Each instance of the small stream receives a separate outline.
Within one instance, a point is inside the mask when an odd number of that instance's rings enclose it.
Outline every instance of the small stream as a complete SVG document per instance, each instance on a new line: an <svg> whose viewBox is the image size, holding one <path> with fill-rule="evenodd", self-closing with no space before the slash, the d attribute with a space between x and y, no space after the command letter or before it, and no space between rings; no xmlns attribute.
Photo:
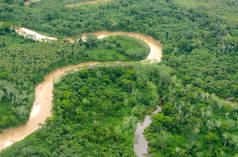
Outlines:
<svg viewBox="0 0 238 157"><path fill-rule="evenodd" d="M152 122L151 117L152 116L157 113L161 111L161 109L159 105L158 108L154 111L150 114L152 115L147 115L144 120L143 123L138 123L137 127L134 134L135 134L134 143L134 152L135 152L137 157L144 157L149 156L148 149L149 148L148 143L145 138L144 134L144 130L148 127L149 127Z"/></svg>

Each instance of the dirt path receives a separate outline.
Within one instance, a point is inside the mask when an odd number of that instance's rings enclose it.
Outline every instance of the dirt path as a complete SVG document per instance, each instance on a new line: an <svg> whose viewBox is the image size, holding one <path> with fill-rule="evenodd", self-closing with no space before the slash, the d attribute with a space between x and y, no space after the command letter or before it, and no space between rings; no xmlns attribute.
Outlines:
<svg viewBox="0 0 238 157"><path fill-rule="evenodd" d="M93 0L95 1L82 2L74 4L68 4L64 6L66 7L70 7L68 8L73 7L77 7L83 5L87 5L101 3L109 2L112 0ZM42 0L28 0L24 2L25 5L29 5L31 3L38 2Z"/></svg>
<svg viewBox="0 0 238 157"><path fill-rule="evenodd" d="M29 38L35 40L35 41L39 41L44 42L52 40L56 40L58 39L54 37L50 37L43 35L42 35L29 29L22 27L17 28L19 27L15 28L16 33L18 33L20 35L26 37L24 38Z"/></svg>
<svg viewBox="0 0 238 157"><path fill-rule="evenodd" d="M82 2L74 4L70 4L64 5L67 7L77 7L83 5L87 5L101 3L109 2L112 0L93 0L95 1Z"/></svg>
<svg viewBox="0 0 238 157"><path fill-rule="evenodd" d="M58 69L51 73L46 76L44 81L39 84L35 89L35 100L31 112L30 117L26 124L16 127L5 130L0 135L0 151L5 148L16 142L21 140L32 133L36 130L40 128L39 124L44 124L45 120L52 115L51 113L53 97L53 90L54 80L58 78L65 73L65 72L78 67L88 66L92 66L101 62L88 62L86 63L82 63L77 65L73 65L67 66L63 68ZM150 52L146 60L160 62L162 57L162 47L160 43L149 36L145 36L137 33L119 32L109 32L103 31L105 32L99 32L93 33L100 39L108 36L115 35L127 35L141 40L148 44L150 48ZM42 41L57 40L57 38L44 36L28 29L24 28L18 28L16 31L19 35L23 35L24 37L28 37L38 41ZM142 142L140 147L145 147L145 143ZM142 131L139 136L144 135ZM73 42L71 37L69 41ZM116 60L115 63L119 63ZM135 152L138 149L136 148Z"/></svg>
<svg viewBox="0 0 238 157"><path fill-rule="evenodd" d="M28 4L41 1L42 0L28 0L24 2L25 5L29 5Z"/></svg>

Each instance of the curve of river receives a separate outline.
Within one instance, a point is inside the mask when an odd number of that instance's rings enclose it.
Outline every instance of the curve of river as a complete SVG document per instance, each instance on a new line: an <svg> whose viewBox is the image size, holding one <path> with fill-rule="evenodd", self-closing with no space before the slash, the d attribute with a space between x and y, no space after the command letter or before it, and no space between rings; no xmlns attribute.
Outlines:
<svg viewBox="0 0 238 157"><path fill-rule="evenodd" d="M51 73L45 76L45 80L36 86L35 91L35 99L31 111L29 120L23 125L5 130L0 135L0 151L14 143L23 139L41 127L39 124L44 124L45 120L52 115L51 113L53 97L53 92L54 80L60 77L66 72L75 68L87 66L92 66L102 62L86 62L88 63L83 63L76 65L70 65L63 68L58 69ZM115 35L125 35L139 39L145 42L150 48L150 52L145 60L156 62L160 62L162 57L162 47L159 41L154 40L152 37L147 36L136 33L124 32L109 32L103 31L101 32L92 33L99 39L106 38L104 37ZM139 137L139 141L134 143L134 150L137 156L141 157L145 154L148 154L148 144L143 134L145 128L149 126L151 122L150 116L146 116L143 125L138 124L135 134L136 138ZM34 40L40 41L57 40L57 38L44 36L25 28L17 28L16 31L19 35L31 37ZM159 106L156 112L160 110Z"/></svg>

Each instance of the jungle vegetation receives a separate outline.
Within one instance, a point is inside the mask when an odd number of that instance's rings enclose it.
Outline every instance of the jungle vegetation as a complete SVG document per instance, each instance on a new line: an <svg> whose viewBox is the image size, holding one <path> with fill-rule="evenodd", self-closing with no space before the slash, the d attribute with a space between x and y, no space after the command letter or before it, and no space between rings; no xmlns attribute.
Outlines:
<svg viewBox="0 0 238 157"><path fill-rule="evenodd" d="M143 42L130 37L122 36L114 36L99 40L95 37L91 35L88 38L88 42L80 41L72 44L67 41L63 40L48 43L36 42L29 39L25 39L17 35L13 32L11 32L6 35L0 37L0 88L0 130L24 123L28 119L30 111L34 98L34 89L38 83L40 83L48 73L58 68L68 65L91 61L129 61L142 60L149 54L149 47Z"/></svg>
<svg viewBox="0 0 238 157"><path fill-rule="evenodd" d="M229 102L221 99L215 95L205 92L201 89L191 85L184 86L181 81L177 79L173 70L165 65L149 65L136 63L127 65L115 64L100 65L70 73L62 78L54 87L54 100L53 115L42 128L31 135L24 140L17 143L3 151L0 155L4 157L25 156L76 156L135 156L133 151L134 135L136 124L157 107L158 104L162 105L162 112L153 116L153 123L146 131L146 136L150 145L151 156L235 156L238 152L236 148L238 147L237 122L238 104Z"/></svg>
<svg viewBox="0 0 238 157"><path fill-rule="evenodd" d="M237 18L238 14L237 12L238 2L231 0L221 0L218 2L215 0L208 1L204 0L189 0L189 2L174 0L130 0L126 1L122 0L114 0L109 3L102 4L81 6L73 8L67 8L63 2L54 0L43 0L43 1L24 6L18 6L0 7L0 21L7 21L15 25L22 26L54 36L62 37L71 36L75 36L85 32L94 32L99 30L136 32L149 35L161 41L164 46L164 56L163 61L171 67L175 68L180 78L184 80L184 84L191 84L199 86L209 93L215 93L224 98L233 98L234 102L237 98L238 89L237 70L237 59L238 43L237 39L238 33L237 29L238 25Z"/></svg>
<svg viewBox="0 0 238 157"><path fill-rule="evenodd" d="M21 74L28 80L31 88L25 94L28 100L23 106L28 114L33 96L33 89L37 82L42 80L43 76L54 69L68 64L82 62L72 56L72 52L81 52L92 51L84 43L82 46L74 45L62 40L57 43L40 43L18 37L8 29L10 25L23 26L39 32L43 32L52 36L56 36L62 39L66 37L77 36L85 32L94 32L102 30L136 32L152 36L163 44L163 62L158 65L159 69L151 78L159 81L152 84L157 87L160 98L156 100L163 104L162 112L154 116L152 125L146 130L146 136L149 142L152 156L233 156L237 155L238 140L237 123L238 79L238 2L234 0L130 0L113 0L112 2L98 5L91 5L68 8L64 6L67 2L55 0L41 0L43 1L24 6L22 2L14 1L10 3L6 1L0 3L0 20L5 22L0 28L1 52L5 56L14 52L7 60L14 60L19 55L27 55L32 52L32 59L28 61L23 57L18 59L18 62L38 67L33 63L40 63L52 53L53 63L47 63L38 76ZM87 130L94 128L83 128L86 130L78 130L75 126L80 126L75 119L67 118L67 112L71 113L76 111L67 110L59 112L60 108L66 109L63 104L72 101L79 103L68 103L83 110L83 100L71 100L72 96L79 91L71 91L69 101L62 102L60 92L64 85L66 89L72 89L70 83L66 85L64 78L60 84L56 84L55 99L54 118L50 119L44 127L47 131L42 129L1 153L2 156L19 154L37 156L50 156L53 151L55 156L61 154L65 156L70 155L79 156L76 147L69 148L76 143L83 148L97 147L97 152L83 151L87 156L105 152L107 156L115 150L115 145L104 146L98 141L88 140L87 136L81 137L88 142L86 146L80 145L80 138L72 137L77 130L82 136L84 131L91 135ZM15 77L9 77L8 70L12 76L19 72L17 68L30 73L19 64L13 64L9 61L2 60L1 67L3 85L8 84L21 92L25 91L24 84L17 84L18 79L11 80ZM113 153L120 156L120 150L125 149L124 156L132 155L132 144L131 137L135 126L131 126L128 130L127 138L121 141L121 145L117 147L119 151ZM102 122L106 129L111 127L113 133L115 123L123 129L122 122L111 116L108 121ZM140 115L132 114L133 109L126 111L120 118L133 115L137 122L153 105L140 111ZM118 82L114 84L106 84L102 86L102 90L107 87L111 89L111 94L115 90L119 94L123 89L114 89ZM161 85L163 77L158 76L161 70L168 75L167 82ZM100 59L95 50L94 56L86 57L85 61ZM87 70L85 76L90 75L98 81L94 70ZM88 104L90 115L102 106L94 108ZM4 106L12 104L7 102L0 105L0 110L4 112ZM130 80L136 83L142 72ZM101 136L105 141L113 139L116 134L112 133L111 139ZM7 126L20 123L8 120ZM58 125L54 121L56 117L61 118ZM14 49L7 53L1 49ZM119 99L115 98L115 103L120 104ZM102 150L106 148L110 149L107 153ZM106 105L116 105L113 101ZM104 115L95 114L100 119ZM135 106L142 105L138 100ZM132 86L136 89L140 90L139 86ZM113 75L108 68L108 74ZM74 76L81 76L80 72ZM145 80L146 84L152 80ZM48 47L46 52L43 47ZM9 115L14 116L14 111ZM118 75L114 79L122 77ZM73 0L68 3L77 2ZM76 78L82 81L81 77ZM108 99L105 102L114 100ZM79 58L79 53L75 54ZM125 106L120 106L122 110ZM10 119L7 114L6 119ZM62 119L63 114L66 119ZM92 133L96 134L97 130ZM62 64L61 60L65 60Z"/></svg>
<svg viewBox="0 0 238 157"><path fill-rule="evenodd" d="M14 146L3 150L0 156L6 156L10 157L17 156L50 156L54 157L58 156L62 157L91 156L125 156L130 157L134 156L133 147L134 131L138 121L143 119L145 115L150 113L160 102L160 93L162 89L157 89L158 86L166 87L168 83L167 68L164 66L160 67L146 66L142 66L139 64L131 64L122 66L121 64L111 64L94 66L88 69L82 69L77 72L70 73L61 79L54 87L54 96L53 117L49 118L46 125L41 129L37 131L22 141L13 145Z"/></svg>

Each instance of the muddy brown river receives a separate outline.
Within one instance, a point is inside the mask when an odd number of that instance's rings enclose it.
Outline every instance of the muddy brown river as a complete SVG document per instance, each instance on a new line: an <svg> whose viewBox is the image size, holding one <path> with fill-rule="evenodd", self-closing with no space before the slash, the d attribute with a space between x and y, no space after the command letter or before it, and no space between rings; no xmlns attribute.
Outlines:
<svg viewBox="0 0 238 157"><path fill-rule="evenodd" d="M45 120L52 115L51 113L53 97L53 92L54 80L58 78L64 74L68 71L79 67L92 66L97 64L101 62L86 62L88 63L83 63L76 65L70 65L63 68L58 69L51 73L46 76L45 77L44 81L37 85L35 89L35 99L31 111L30 116L28 121L23 125L5 130L0 135L0 151L14 143L23 139L41 127L39 124L44 124ZM102 31L104 32L99 32L93 33L100 39L108 36L115 35L125 35L139 39L145 42L150 48L150 52L145 60L156 62L160 62L162 58L162 47L160 43L151 37L143 35L137 33L121 32L110 32ZM148 154L148 144L144 137L143 133L145 128L149 126L151 122L150 117L151 116L147 116L144 121L143 125L139 124L138 125L136 130L135 135L138 140L134 145L134 150L138 157L144 154ZM28 29L24 28L25 29L19 29L24 31L24 33L16 31L19 35L23 35L23 36L27 35L32 36L34 40L40 41L44 41L44 38L48 40L55 40L58 38L44 36L37 33ZM159 107L156 111L159 111ZM36 38L39 37L39 39Z"/></svg>

